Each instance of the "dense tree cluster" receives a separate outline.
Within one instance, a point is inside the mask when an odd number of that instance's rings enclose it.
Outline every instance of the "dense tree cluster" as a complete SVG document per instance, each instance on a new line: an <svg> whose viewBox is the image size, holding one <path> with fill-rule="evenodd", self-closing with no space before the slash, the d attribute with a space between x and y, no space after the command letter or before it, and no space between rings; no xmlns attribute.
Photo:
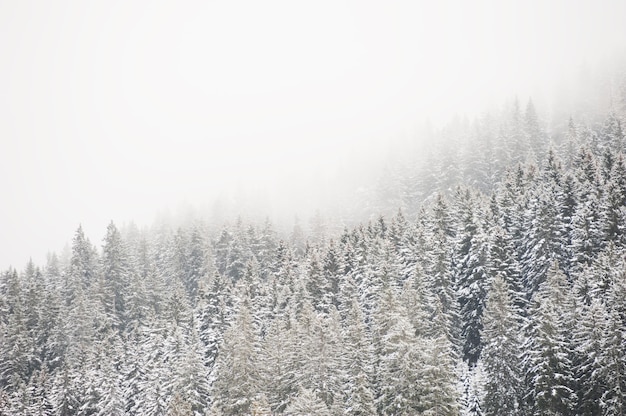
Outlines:
<svg viewBox="0 0 626 416"><path fill-rule="evenodd" d="M23 271L8 270L0 275L0 414L15 415L344 415L539 415L620 415L626 413L626 163L623 156L626 144L619 117L612 113L599 128L577 126L572 120L560 143L551 142L530 102L524 113L516 108L497 136L479 131L480 140L493 140L488 154L476 153L461 168L469 170L453 180L454 169L444 168L448 175L405 194L428 202L404 204L404 210L331 234L320 231L307 242L299 229L289 237L281 237L270 224L248 224L241 219L216 231L199 221L175 230L165 224L141 231L132 226L119 229L111 222L101 247L95 247L78 227L67 260L51 255L45 268L29 263Z"/></svg>

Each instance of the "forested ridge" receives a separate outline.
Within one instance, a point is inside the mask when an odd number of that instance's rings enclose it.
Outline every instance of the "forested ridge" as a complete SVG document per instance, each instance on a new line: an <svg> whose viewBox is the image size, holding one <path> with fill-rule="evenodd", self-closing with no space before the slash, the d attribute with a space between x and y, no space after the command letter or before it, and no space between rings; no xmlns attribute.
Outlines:
<svg viewBox="0 0 626 416"><path fill-rule="evenodd" d="M564 129L549 135L531 103L522 111L516 103L503 116L475 122L462 162L445 150L427 164L393 166L367 193L368 203L386 214L336 231L319 223L308 232L297 225L290 234L277 231L269 221L259 224L241 219L218 225L197 219L176 227L161 222L147 229L109 224L102 244L91 243L79 226L67 256L50 255L47 265L27 264L23 270L8 269L0 275L0 415L376 415L626 415L626 145L620 113L610 112L597 124L570 121Z"/></svg>

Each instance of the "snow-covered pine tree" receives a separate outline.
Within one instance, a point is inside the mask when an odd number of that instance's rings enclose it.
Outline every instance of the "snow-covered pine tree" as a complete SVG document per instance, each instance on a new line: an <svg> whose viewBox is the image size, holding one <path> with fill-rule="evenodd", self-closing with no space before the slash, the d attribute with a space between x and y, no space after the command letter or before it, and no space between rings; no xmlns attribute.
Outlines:
<svg viewBox="0 0 626 416"><path fill-rule="evenodd" d="M480 215L480 207L468 190L457 189L456 198L456 209L458 221L454 253L455 273L455 278L461 322L462 350L462 358L471 365L475 364L480 356L482 345L481 340L482 318L488 283L488 271L487 266L489 250L488 239L476 217Z"/></svg>
<svg viewBox="0 0 626 416"><path fill-rule="evenodd" d="M285 410L284 415L289 416L316 415L323 416L330 416L331 413L327 406L312 390L304 388L305 389L300 389L299 393L291 401Z"/></svg>
<svg viewBox="0 0 626 416"><path fill-rule="evenodd" d="M598 360L600 362L598 371L599 377L606 382L600 400L600 404L603 414L610 415L626 415L626 361L623 354L626 349L626 335L624 327L624 297L626 293L622 274L621 281L615 282L607 298L607 311Z"/></svg>
<svg viewBox="0 0 626 416"><path fill-rule="evenodd" d="M457 387L457 378L455 372L456 363L452 346L446 336L442 335L431 339L424 340L420 349L424 359L423 363L417 376L420 401L418 414L447 416L458 415L459 411L459 393Z"/></svg>
<svg viewBox="0 0 626 416"><path fill-rule="evenodd" d="M526 314L528 306L528 302L525 295L519 263L516 259L514 245L510 235L504 229L499 226L494 226L488 233L489 237L488 250L487 269L489 284L490 288L496 276L500 276L506 283L508 292L511 297L519 323L521 323L522 317Z"/></svg>
<svg viewBox="0 0 626 416"><path fill-rule="evenodd" d="M229 328L225 331L214 368L215 379L211 387L211 395L215 403L225 415L245 414L249 412L253 400L260 392L260 376L258 366L258 353L259 345L247 299L243 299L239 306L239 310Z"/></svg>
<svg viewBox="0 0 626 416"><path fill-rule="evenodd" d="M582 303L579 313L581 318L573 335L574 345L575 369L577 400L576 413L582 415L593 415L600 414L600 400L606 384L600 369L601 361L597 358L601 351L607 315L605 306L598 299L592 299L589 304Z"/></svg>
<svg viewBox="0 0 626 416"><path fill-rule="evenodd" d="M72 241L72 251L68 273L66 274L69 280L68 283L71 285L81 284L86 287L92 284L96 277L97 271L97 254L85 234L80 224ZM71 296L69 292L65 292L66 296L66 300L71 300ZM71 291L71 287L65 287L66 291Z"/></svg>
<svg viewBox="0 0 626 416"><path fill-rule="evenodd" d="M177 353L173 366L173 371L172 390L174 397L172 401L176 398L185 403L189 410L188 414L200 416L204 414L204 410L208 408L210 396L209 372L203 363L204 353L202 349L202 345L197 334L196 326L193 322L186 330L184 341L181 345L182 347Z"/></svg>
<svg viewBox="0 0 626 416"><path fill-rule="evenodd" d="M460 416L482 416L485 414L482 409L482 400L484 396L483 385L484 385L483 372L480 359L477 364L471 367L465 363L461 364L462 372L460 378L460 387L462 390L460 401Z"/></svg>
<svg viewBox="0 0 626 416"><path fill-rule="evenodd" d="M102 274L100 278L98 295L112 326L123 331L127 323L126 310L126 298L131 279L130 262L128 252L125 243L122 239L121 235L114 223L112 222L108 225L106 235L104 241L102 258L101 262Z"/></svg>
<svg viewBox="0 0 626 416"><path fill-rule="evenodd" d="M528 338L523 346L523 350L528 390L527 397L534 412L538 413L559 414L565 415L573 412L577 400L573 390L574 384L574 370L572 364L572 348L570 327L571 303L569 297L570 292L565 276L554 262L547 274L547 280L542 284L533 303L528 332Z"/></svg>
<svg viewBox="0 0 626 416"><path fill-rule="evenodd" d="M519 403L523 390L519 388L522 383L522 366L519 348L521 343L520 334L520 320L512 299L514 293L507 284L502 275L498 274L494 279L488 297L484 317L482 364L485 375L484 396L482 403L482 409L485 415L514 415L519 413Z"/></svg>
<svg viewBox="0 0 626 416"><path fill-rule="evenodd" d="M380 414L388 414L407 415L419 412L422 391L418 386L420 381L419 376L425 360L423 356L423 345L419 344L415 333L415 329L408 318L405 308L399 303L389 304L387 327L379 341L379 364L377 369L379 396L376 400Z"/></svg>
<svg viewBox="0 0 626 416"><path fill-rule="evenodd" d="M366 327L364 315L355 293L351 302L351 306L346 319L346 324L343 328L343 346L345 353L343 380L343 389L345 400L344 408L347 414L357 416L375 415L374 394L372 382L374 369L373 364L374 359L371 336Z"/></svg>

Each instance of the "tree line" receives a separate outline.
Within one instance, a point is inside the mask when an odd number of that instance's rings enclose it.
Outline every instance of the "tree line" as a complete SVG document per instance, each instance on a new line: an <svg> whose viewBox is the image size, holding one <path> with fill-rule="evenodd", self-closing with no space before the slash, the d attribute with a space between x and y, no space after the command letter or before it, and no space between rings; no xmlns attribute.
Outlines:
<svg viewBox="0 0 626 416"><path fill-rule="evenodd" d="M570 122L558 145L551 144L531 104L523 117L517 108L505 120L507 141L489 147L490 154L476 153L467 160L462 180L449 175L427 183L398 168L393 182L402 198L386 200L397 211L336 232L307 237L298 227L289 236L276 232L271 223L257 224L239 220L216 228L199 220L176 229L163 223L144 230L110 224L100 248L93 245L79 226L66 259L52 254L44 267L29 263L22 271L11 269L0 274L0 414L49 415L309 415L429 415L618 415L626 413L626 227L626 146L619 116L611 113L597 129Z"/></svg>

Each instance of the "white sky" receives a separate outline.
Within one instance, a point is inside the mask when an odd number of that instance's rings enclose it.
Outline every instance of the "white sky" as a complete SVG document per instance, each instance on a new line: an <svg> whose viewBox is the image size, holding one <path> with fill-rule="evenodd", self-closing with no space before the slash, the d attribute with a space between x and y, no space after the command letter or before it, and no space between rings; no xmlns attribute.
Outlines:
<svg viewBox="0 0 626 416"><path fill-rule="evenodd" d="M406 131L426 118L443 121L454 112L471 112L513 96L539 90L567 68L608 54L626 41L626 1L512 1L376 1L356 0L274 1L134 1L0 0L0 269L11 264L21 268L30 255L40 263L49 249L59 250L81 222L97 246L110 219L120 223L130 219L149 224L157 211L184 201L204 201L222 187L245 186L282 189L300 186L335 167L357 150Z"/></svg>

